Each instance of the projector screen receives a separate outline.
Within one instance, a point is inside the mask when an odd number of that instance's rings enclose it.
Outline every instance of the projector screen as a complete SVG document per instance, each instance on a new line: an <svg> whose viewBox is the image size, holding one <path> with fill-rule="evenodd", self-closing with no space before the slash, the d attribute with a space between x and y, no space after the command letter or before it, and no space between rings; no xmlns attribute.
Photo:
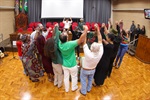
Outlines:
<svg viewBox="0 0 150 100"><path fill-rule="evenodd" d="M74 18L83 18L83 1L85 0L42 0L42 5L41 14L41 18L62 18L66 17L64 18L68 17L71 18L69 17Z"/></svg>

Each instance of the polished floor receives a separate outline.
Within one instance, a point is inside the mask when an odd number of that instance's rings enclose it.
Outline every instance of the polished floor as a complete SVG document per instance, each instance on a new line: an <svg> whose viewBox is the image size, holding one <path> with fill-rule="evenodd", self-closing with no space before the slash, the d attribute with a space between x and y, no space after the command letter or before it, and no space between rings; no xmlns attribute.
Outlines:
<svg viewBox="0 0 150 100"><path fill-rule="evenodd" d="M46 75L43 77L39 83L32 83L28 78L28 77L23 74L23 68L21 64L21 61L16 59L11 59L13 58L12 53L8 53L9 56L4 58L0 62L0 100L150 100L150 65L142 63L134 57L130 56L131 55L126 54L123 60L123 62L120 68L116 70L114 67L111 77L106 79L105 83L103 86L99 87L93 87L90 93L89 92L86 96L82 96L79 92L79 88L76 92L71 92L65 93L64 88L65 87L63 87L59 89L58 88L53 86L53 83L49 82L47 79ZM82 86L78 82L79 87ZM15 56L17 56L17 53L15 53Z"/></svg>

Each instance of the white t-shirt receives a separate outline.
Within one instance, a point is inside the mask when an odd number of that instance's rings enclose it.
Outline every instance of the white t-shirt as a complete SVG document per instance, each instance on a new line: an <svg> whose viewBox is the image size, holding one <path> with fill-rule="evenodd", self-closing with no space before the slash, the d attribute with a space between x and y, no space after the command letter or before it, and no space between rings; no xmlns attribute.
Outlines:
<svg viewBox="0 0 150 100"><path fill-rule="evenodd" d="M71 25L72 21L67 21L69 22L63 21L64 25L65 30L66 29L69 29L70 25Z"/></svg>
<svg viewBox="0 0 150 100"><path fill-rule="evenodd" d="M86 69L94 69L97 65L101 58L103 54L103 44L102 43L98 44L100 45L99 53L98 51L96 54L90 51L90 50L87 44L86 43L83 47L84 54L85 58L84 56L83 61L82 67Z"/></svg>
<svg viewBox="0 0 150 100"><path fill-rule="evenodd" d="M30 36L30 41L33 41L36 33L36 30L32 32Z"/></svg>
<svg viewBox="0 0 150 100"><path fill-rule="evenodd" d="M30 40L33 41L36 34L36 30L32 32L30 36ZM43 34L44 38L46 38L48 34L48 31L44 32L43 30L42 32L42 36Z"/></svg>

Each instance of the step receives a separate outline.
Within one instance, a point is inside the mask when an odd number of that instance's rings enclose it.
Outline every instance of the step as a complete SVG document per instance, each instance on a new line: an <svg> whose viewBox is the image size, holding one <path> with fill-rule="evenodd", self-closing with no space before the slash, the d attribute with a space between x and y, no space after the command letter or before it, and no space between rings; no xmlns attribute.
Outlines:
<svg viewBox="0 0 150 100"><path fill-rule="evenodd" d="M135 56L135 53L133 51L127 50L127 53L131 55L131 56Z"/></svg>

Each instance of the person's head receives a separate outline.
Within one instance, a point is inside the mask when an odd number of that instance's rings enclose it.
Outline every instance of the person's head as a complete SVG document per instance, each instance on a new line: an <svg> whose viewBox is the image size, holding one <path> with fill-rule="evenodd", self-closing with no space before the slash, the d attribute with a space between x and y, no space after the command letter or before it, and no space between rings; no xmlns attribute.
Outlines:
<svg viewBox="0 0 150 100"><path fill-rule="evenodd" d="M54 54L55 50L55 42L53 38L49 38L46 42L44 46L44 54L46 57L55 58L55 52Z"/></svg>
<svg viewBox="0 0 150 100"><path fill-rule="evenodd" d="M132 21L132 24L134 24L134 21Z"/></svg>
<svg viewBox="0 0 150 100"><path fill-rule="evenodd" d="M113 42L115 37L115 35L111 33L108 33L106 37L106 40L109 42Z"/></svg>
<svg viewBox="0 0 150 100"><path fill-rule="evenodd" d="M145 26L143 24L142 29L145 30Z"/></svg>
<svg viewBox="0 0 150 100"><path fill-rule="evenodd" d="M140 24L137 24L137 27L140 28Z"/></svg>
<svg viewBox="0 0 150 100"><path fill-rule="evenodd" d="M43 26L40 22L37 26L38 26L40 30L43 30L44 27Z"/></svg>
<svg viewBox="0 0 150 100"><path fill-rule="evenodd" d="M70 21L68 20L70 19L66 18L66 22Z"/></svg>
<svg viewBox="0 0 150 100"><path fill-rule="evenodd" d="M81 17L80 22L84 22L84 19L82 18Z"/></svg>
<svg viewBox="0 0 150 100"><path fill-rule="evenodd" d="M26 43L30 41L30 35L26 34L22 34L24 35L20 35L20 40L24 43Z"/></svg>
<svg viewBox="0 0 150 100"><path fill-rule="evenodd" d="M115 23L117 26L119 24L117 20Z"/></svg>
<svg viewBox="0 0 150 100"><path fill-rule="evenodd" d="M94 42L93 42L90 48L91 52L95 53L99 52L100 48L100 45L98 43Z"/></svg>
<svg viewBox="0 0 150 100"><path fill-rule="evenodd" d="M106 27L105 26L105 23L102 23L102 28Z"/></svg>
<svg viewBox="0 0 150 100"><path fill-rule="evenodd" d="M62 43L64 43L68 41L68 37L67 30L66 32L62 32L62 34L60 34L59 38Z"/></svg>

